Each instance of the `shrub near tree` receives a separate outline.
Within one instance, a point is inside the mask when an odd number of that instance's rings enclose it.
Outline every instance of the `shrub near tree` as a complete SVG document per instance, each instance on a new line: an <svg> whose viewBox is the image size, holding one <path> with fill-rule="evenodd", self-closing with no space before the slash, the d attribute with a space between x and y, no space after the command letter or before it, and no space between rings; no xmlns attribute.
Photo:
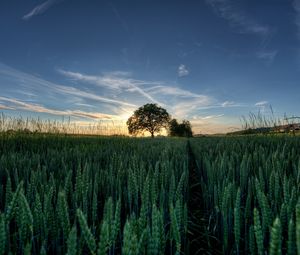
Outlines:
<svg viewBox="0 0 300 255"><path fill-rule="evenodd" d="M176 119L172 119L169 124L169 134L170 136L187 137L191 137L193 136L192 131L191 125L189 121L183 120L182 123L178 123Z"/></svg>

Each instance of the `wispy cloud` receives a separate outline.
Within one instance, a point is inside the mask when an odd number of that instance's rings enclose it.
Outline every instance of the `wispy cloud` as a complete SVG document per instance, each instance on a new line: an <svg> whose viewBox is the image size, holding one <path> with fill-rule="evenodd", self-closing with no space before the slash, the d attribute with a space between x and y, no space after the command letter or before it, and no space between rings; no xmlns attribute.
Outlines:
<svg viewBox="0 0 300 255"><path fill-rule="evenodd" d="M159 86L154 86L144 90L153 95L157 94L160 95L166 95L182 97L199 97L203 96L189 91L188 90L184 90L180 88L176 87L161 85L157 85Z"/></svg>
<svg viewBox="0 0 300 255"><path fill-rule="evenodd" d="M235 105L235 102L231 101L226 101L222 103L221 106L224 107L229 107Z"/></svg>
<svg viewBox="0 0 300 255"><path fill-rule="evenodd" d="M272 114L273 116L274 111L273 113L273 109L271 105L268 101L262 101L255 103L255 106L260 109L258 110L264 114Z"/></svg>
<svg viewBox="0 0 300 255"><path fill-rule="evenodd" d="M77 102L79 103L75 103L75 105L80 106L91 108L96 108L96 106L94 105L89 104L85 103L81 103Z"/></svg>
<svg viewBox="0 0 300 255"><path fill-rule="evenodd" d="M254 34L260 36L264 39L270 35L271 31L270 27L266 25L261 24L257 22L252 18L245 14L242 10L235 7L234 3L236 3L235 1L227 0L206 0L206 1L213 9L219 16L227 20L230 24L232 26L239 30L240 33L245 33Z"/></svg>
<svg viewBox="0 0 300 255"><path fill-rule="evenodd" d="M0 102L0 106L9 107L18 111L26 111L57 115L60 116L72 116L81 120L82 118L92 120L102 119L123 121L127 119L137 107L150 101L150 97L155 102L160 101L172 116L179 119L190 119L199 126L203 124L212 123L220 117L219 110L215 114L215 109L221 109L231 107L237 107L243 105L230 101L220 101L213 96L194 92L181 88L180 85L174 85L156 81L138 80L132 78L132 74L127 72L115 72L105 73L96 76L62 70L60 72L66 77L79 83L68 86L48 81L36 76L13 69L0 63L0 80L1 84L16 84L9 90L9 85L5 87L5 92L1 94ZM31 93L27 94L15 94L16 89L20 91L27 91ZM193 116L202 116L203 119L193 119ZM201 113L209 111L209 114L203 116ZM112 97L103 96L111 93ZM34 99L29 95L34 94ZM139 94L132 94L134 92Z"/></svg>
<svg viewBox="0 0 300 255"><path fill-rule="evenodd" d="M23 20L28 20L32 18L34 16L39 15L43 13L50 8L50 7L59 2L63 0L48 0L42 3L43 4L38 5L31 10L30 12L23 16Z"/></svg>
<svg viewBox="0 0 300 255"><path fill-rule="evenodd" d="M198 119L203 120L214 119L219 118L225 116L224 114L217 114L219 115L214 115L200 116L193 116L193 118L191 119L196 120L200 120Z"/></svg>
<svg viewBox="0 0 300 255"><path fill-rule="evenodd" d="M72 95L88 99L90 99L106 103L110 103L119 105L135 107L137 105L130 103L128 103L124 101L118 100L113 99L104 97L96 94L84 91L73 87L59 85L55 85L51 88L55 91L65 95Z"/></svg>
<svg viewBox="0 0 300 255"><path fill-rule="evenodd" d="M54 83L32 75L17 70L12 68L5 65L0 62L0 73L3 77L7 77L7 79L11 79L13 83L17 84L21 84L25 89L19 89L19 91L25 91L24 94L29 93L29 89L37 89L38 91L42 91L46 90L48 96L53 94L53 98L57 98L57 94L64 97L69 96L74 96L78 98L82 98L115 105L119 106L130 107L136 107L135 103L130 103L122 100L110 98L102 96L95 92L92 92L70 86L66 86L59 84ZM33 94L33 92L30 93Z"/></svg>
<svg viewBox="0 0 300 255"><path fill-rule="evenodd" d="M174 114L180 118L188 118L193 114L200 111L201 109L212 106L214 104L215 100L215 99L209 96L203 95L202 96L191 98L185 98L187 99L177 101L172 107Z"/></svg>
<svg viewBox="0 0 300 255"><path fill-rule="evenodd" d="M278 51L277 50L273 50L267 51L268 50L264 50L257 52L256 56L260 59L265 60L267 64L271 64L274 60L277 55Z"/></svg>
<svg viewBox="0 0 300 255"><path fill-rule="evenodd" d="M232 101L228 101L220 102L212 96L203 94L199 94L183 89L174 86L158 85L159 86L154 86L147 89L146 90L148 93L154 96L161 96L159 97L167 96L170 102L168 105L172 110L176 117L181 118L185 118L192 117L194 112L198 112L204 110L211 110L223 108L240 107L249 107L248 104L239 103Z"/></svg>
<svg viewBox="0 0 300 255"><path fill-rule="evenodd" d="M7 103L11 105L3 105L4 109L19 110L23 110L33 112L41 113L45 113L54 115L69 116L85 118L94 119L110 120L119 119L118 115L113 115L105 114L97 112L86 112L79 110L57 110L48 108L38 104L34 104L25 102L14 98L0 97L0 102L1 100L2 104L6 102Z"/></svg>
<svg viewBox="0 0 300 255"><path fill-rule="evenodd" d="M156 82L149 81L132 79L130 73L117 72L107 73L100 75L87 75L82 73L67 71L60 69L58 71L65 76L75 81L87 83L106 88L118 92L136 92L152 102L157 103L162 106L168 106L171 113L180 118L185 118L193 112L201 108L212 107L213 104L216 104L216 100L211 96L194 93L190 91L182 89L178 87L165 85L163 82L155 81ZM75 94L73 87L71 93ZM220 103L219 105L214 107L220 107Z"/></svg>
<svg viewBox="0 0 300 255"><path fill-rule="evenodd" d="M222 103L218 106L225 108L234 107L248 107L251 105L244 103L240 103L232 101L226 101Z"/></svg>
<svg viewBox="0 0 300 255"><path fill-rule="evenodd" d="M106 73L102 75L89 75L77 72L67 71L61 69L57 70L65 76L73 80L87 83L103 87L120 92L124 90L128 92L136 92L143 96L150 101L155 103L162 104L156 100L149 94L143 90L140 86L150 85L154 83L133 79L129 77L130 73L118 72Z"/></svg>
<svg viewBox="0 0 300 255"><path fill-rule="evenodd" d="M2 104L0 104L0 110L14 110L14 108L12 107L7 106Z"/></svg>
<svg viewBox="0 0 300 255"><path fill-rule="evenodd" d="M182 65L179 65L178 70L177 72L179 77L183 77L189 75L189 71L185 65L184 64L180 64Z"/></svg>
<svg viewBox="0 0 300 255"><path fill-rule="evenodd" d="M141 80L132 79L128 73L108 73L96 76L88 75L76 72L72 72L63 70L59 70L59 72L73 80L84 82L107 88L116 91L136 92L144 96L145 98L150 100L163 106L167 105L171 113L180 118L186 118L195 111L215 106L215 108L220 107L220 104L216 105L216 100L211 96L199 94L173 86L161 85L161 82L152 82ZM71 93L76 96L77 94L73 87L72 90L68 89L65 93ZM85 93L80 92L81 96L85 96ZM164 103L157 99L158 96Z"/></svg>
<svg viewBox="0 0 300 255"><path fill-rule="evenodd" d="M191 124L192 124L194 133L199 134L207 134L224 133L232 131L238 130L239 123L233 119L231 119L227 116L226 115L226 119L223 114L219 114L219 115L196 116L190 120ZM228 121L229 118L230 120Z"/></svg>
<svg viewBox="0 0 300 255"><path fill-rule="evenodd" d="M174 115L178 118L187 118L191 116L194 112L205 108L216 107L220 107L220 104L217 104L217 100L214 97L207 95L195 93L178 87L173 86L161 85L157 85L159 86L154 86L147 89L146 90L148 93L154 96L160 96L158 97L168 98L168 102L167 104L171 110Z"/></svg>
<svg viewBox="0 0 300 255"><path fill-rule="evenodd" d="M255 102L255 106L260 107L264 107L270 104L269 103L268 101L260 101L256 103Z"/></svg>
<svg viewBox="0 0 300 255"><path fill-rule="evenodd" d="M223 116L223 114L221 115L212 115L202 116L196 115L192 117L190 121L193 127L193 132L197 134L201 134L218 133L223 133L229 130L226 128L224 128L224 124L218 121L218 117L219 118Z"/></svg>
<svg viewBox="0 0 300 255"><path fill-rule="evenodd" d="M75 103L87 104L92 105L96 102L108 104L107 110L121 116L124 118L128 116L142 103L149 101L156 102L160 105L167 108L170 113L175 117L182 118L187 118L197 111L204 109L220 107L220 103L218 104L216 99L211 96L199 94L174 86L169 86L157 81L154 82L150 81L131 79L131 73L125 72L112 72L97 76L87 75L70 71L60 70L63 75L71 79L79 82L93 84L89 90L83 88L82 83L80 89L73 86L67 86L47 81L43 79L14 69L6 66L0 63L0 74L5 77L10 77L15 84L24 84L25 88L19 90L30 91L39 96L43 91L47 91L46 96L54 100L62 100L61 107L64 107L66 101L70 101L74 109ZM99 87L111 90L117 97L107 97L94 91ZM141 100L141 97L128 97L132 100L122 100L123 94L126 95L135 92L145 96L146 100ZM87 105L82 105L81 108L88 107ZM36 97L37 103L40 97ZM97 108L102 106L97 104Z"/></svg>

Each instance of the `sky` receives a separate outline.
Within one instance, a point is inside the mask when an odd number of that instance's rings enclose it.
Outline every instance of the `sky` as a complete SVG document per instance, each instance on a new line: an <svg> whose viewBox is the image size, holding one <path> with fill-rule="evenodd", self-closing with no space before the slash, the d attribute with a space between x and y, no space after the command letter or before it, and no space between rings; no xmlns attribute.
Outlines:
<svg viewBox="0 0 300 255"><path fill-rule="evenodd" d="M156 103L165 108L174 118L190 120L195 133L214 133L233 131L241 126L241 117L259 111L268 114L271 105L276 116L291 115L300 115L300 1L296 0L154 0L46 0L0 0L0 112L14 116L28 116L59 120L65 117L84 123L99 121L119 121L124 124L134 110L146 103Z"/></svg>

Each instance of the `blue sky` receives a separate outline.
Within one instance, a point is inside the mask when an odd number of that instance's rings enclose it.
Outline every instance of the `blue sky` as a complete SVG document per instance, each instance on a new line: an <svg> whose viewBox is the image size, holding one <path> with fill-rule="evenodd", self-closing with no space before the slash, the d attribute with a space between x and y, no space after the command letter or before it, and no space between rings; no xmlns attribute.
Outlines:
<svg viewBox="0 0 300 255"><path fill-rule="evenodd" d="M195 132L211 133L216 132L224 132L240 125L240 117L251 112L264 111L267 115L269 104L273 107L275 114L282 117L285 112L289 115L299 115L300 103L300 1L286 0L220 0L176 1L166 0L112 1L57 0L35 1L1 0L0 5L0 110L9 115L36 116L58 120L69 115L74 120L85 122L104 120L124 121L131 115L134 109L148 102L155 102L166 108L175 118L191 120Z"/></svg>

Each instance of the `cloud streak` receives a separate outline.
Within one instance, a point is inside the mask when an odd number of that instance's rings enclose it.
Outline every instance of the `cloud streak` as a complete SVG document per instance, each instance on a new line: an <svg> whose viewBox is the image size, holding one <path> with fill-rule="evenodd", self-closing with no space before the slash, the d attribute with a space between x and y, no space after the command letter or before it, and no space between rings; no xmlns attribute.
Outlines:
<svg viewBox="0 0 300 255"><path fill-rule="evenodd" d="M75 96L79 98L83 98L100 102L121 106L128 107L136 107L136 105L132 103L129 103L125 101L114 99L106 97L80 89L74 87L57 84L29 74L16 70L5 65L0 62L0 74L4 77L11 79L14 83L19 84L23 84L26 90L25 92L28 93L30 89L36 89L43 90L47 89L47 94L50 95L52 94L55 99L57 94L64 96Z"/></svg>
<svg viewBox="0 0 300 255"><path fill-rule="evenodd" d="M59 85L55 85L51 88L55 91L60 93L64 95L71 95L83 98L89 99L106 103L116 104L118 105L135 107L137 105L130 103L128 103L124 101L108 98L101 96L88 92L72 87L65 86Z"/></svg>
<svg viewBox="0 0 300 255"><path fill-rule="evenodd" d="M278 51L276 50L271 50L269 51L263 50L258 52L257 52L256 56L260 59L265 60L267 64L271 64L274 60L277 55Z"/></svg>
<svg viewBox="0 0 300 255"><path fill-rule="evenodd" d="M172 109L175 115L181 118L189 118L191 114L192 114L204 108L212 106L215 100L214 98L207 96L203 95L195 98L187 98L183 100L177 102L173 105Z"/></svg>
<svg viewBox="0 0 300 255"><path fill-rule="evenodd" d="M17 70L0 63L0 80L1 84L7 84L0 98L0 107L10 108L19 111L27 111L60 116L72 116L79 119L98 120L119 120L124 122L133 112L138 106L149 101L153 102L163 102L162 106L165 107L172 116L179 119L189 119L199 126L217 122L217 118L221 117L221 114L214 114L214 109L243 106L231 101L220 101L209 95L197 93L175 86L156 81L137 80L131 77L131 73L123 72L116 72L104 73L101 75L87 75L83 73L59 70L64 76L78 84L74 84L69 86L51 82L27 73L21 72ZM29 93L21 94L17 99L15 91L26 91ZM208 115L194 120L193 116L200 116L205 111ZM17 87L13 86L9 90L10 84L18 84ZM112 97L103 96L110 93ZM98 108L102 112L97 112ZM32 95L36 95L32 99Z"/></svg>
<svg viewBox="0 0 300 255"><path fill-rule="evenodd" d="M228 118L231 118L227 116L225 120L224 114L219 114L217 115L198 116L194 116L190 121L193 127L193 131L196 133L201 134L207 134L224 133L235 130L239 130L238 126L240 124L233 119L231 119L231 123L228 122ZM222 118L222 120L221 121L218 119Z"/></svg>
<svg viewBox="0 0 300 255"><path fill-rule="evenodd" d="M208 95L199 94L173 86L169 86L159 81L155 82L133 79L130 77L131 73L117 72L105 73L101 75L87 75L82 73L63 70L63 69L57 70L63 75L73 81L90 84L111 90L117 93L128 92L132 93L136 92L145 98L164 107L167 105L171 113L178 118L187 118L196 111L204 109L208 109L233 106L234 105L223 105L214 98ZM77 96L78 94L73 87L71 90L64 91L64 93L71 93ZM84 95L81 91L81 96L85 96Z"/></svg>
<svg viewBox="0 0 300 255"><path fill-rule="evenodd" d="M220 114L218 115L210 115L202 117L195 117L192 119L199 119L203 120L214 119L219 118L225 116L224 114Z"/></svg>
<svg viewBox="0 0 300 255"><path fill-rule="evenodd" d="M79 110L58 110L47 108L41 105L28 103L14 98L0 97L0 101L2 101L2 104L6 102L7 103L11 105L1 105L5 108L3 109L18 110L23 110L27 111L40 113L44 113L61 116L69 116L85 118L101 120L117 120L120 118L116 115L113 115L96 112L86 112ZM0 108L1 110L1 106L0 104Z"/></svg>
<svg viewBox="0 0 300 255"><path fill-rule="evenodd" d="M260 107L264 107L268 105L270 103L267 101L260 101L256 103L255 102L255 106Z"/></svg>
<svg viewBox="0 0 300 255"><path fill-rule="evenodd" d="M234 105L236 104L232 101L226 101L222 103L221 106L224 107L229 107Z"/></svg>
<svg viewBox="0 0 300 255"><path fill-rule="evenodd" d="M147 89L145 90L149 93L153 95L165 95L183 97L187 97L198 98L204 96L188 91L189 90L184 90L180 88L176 87L169 86L163 85L157 85L159 86L154 86Z"/></svg>
<svg viewBox="0 0 300 255"><path fill-rule="evenodd" d="M83 73L59 70L64 76L77 83L81 83L80 88L58 84L43 79L8 67L0 63L0 74L5 77L13 78L13 83L17 83L24 84L24 89L18 89L18 91L27 91L35 94L34 101L39 102L41 94L47 91L46 96L55 101L49 101L49 105L62 101L60 108L68 108L66 102L69 102L72 109L77 106L81 109L95 107L107 107L108 113L113 113L117 115L122 119L128 118L138 106L148 101L157 103L162 106L167 108L170 113L175 117L181 119L190 118L201 111L204 110L216 109L224 107L236 107L240 105L229 101L221 102L209 95L195 93L176 86L172 86L156 81L155 82L135 79L131 78L131 74L127 72L111 72L96 76L83 74ZM97 87L111 91L114 97L106 97L96 92ZM93 86L88 90L83 88L84 82ZM136 93L146 96L138 97L135 95L131 95L131 93ZM124 95L128 100L121 100ZM43 95L43 105L46 102ZM11 94L10 97L15 97L15 94ZM140 100L144 98L147 100Z"/></svg>
<svg viewBox="0 0 300 255"><path fill-rule="evenodd" d="M24 20L28 20L32 18L34 16L39 15L43 13L49 9L52 6L57 3L61 1L62 0L49 0L35 7L28 13L21 18Z"/></svg>
<svg viewBox="0 0 300 255"><path fill-rule="evenodd" d="M152 102L157 103L163 105L156 100L149 94L139 86L143 86L152 84L154 83L138 80L133 79L128 77L128 73L120 72L114 72L96 76L97 75L89 75L77 72L67 71L62 69L58 69L59 73L73 80L77 81L91 84L102 87L120 92L124 90L130 92L136 92Z"/></svg>
<svg viewBox="0 0 300 255"><path fill-rule="evenodd" d="M269 36L271 32L270 28L266 25L263 25L257 22L245 14L234 6L233 1L229 0L206 0L206 1L213 9L218 15L226 20L230 23L230 25L238 29L240 33L247 33L257 35L265 39Z"/></svg>
<svg viewBox="0 0 300 255"><path fill-rule="evenodd" d="M176 87L163 85L154 86L145 90L153 96L166 97L170 100L169 101L168 105L175 116L179 118L187 118L191 116L194 112L202 109L215 108L220 107L220 105L214 97L207 95L202 94L198 94L193 92Z"/></svg>
<svg viewBox="0 0 300 255"><path fill-rule="evenodd" d="M9 107L5 105L1 104L0 105L0 110L14 110L14 108L13 107Z"/></svg>

